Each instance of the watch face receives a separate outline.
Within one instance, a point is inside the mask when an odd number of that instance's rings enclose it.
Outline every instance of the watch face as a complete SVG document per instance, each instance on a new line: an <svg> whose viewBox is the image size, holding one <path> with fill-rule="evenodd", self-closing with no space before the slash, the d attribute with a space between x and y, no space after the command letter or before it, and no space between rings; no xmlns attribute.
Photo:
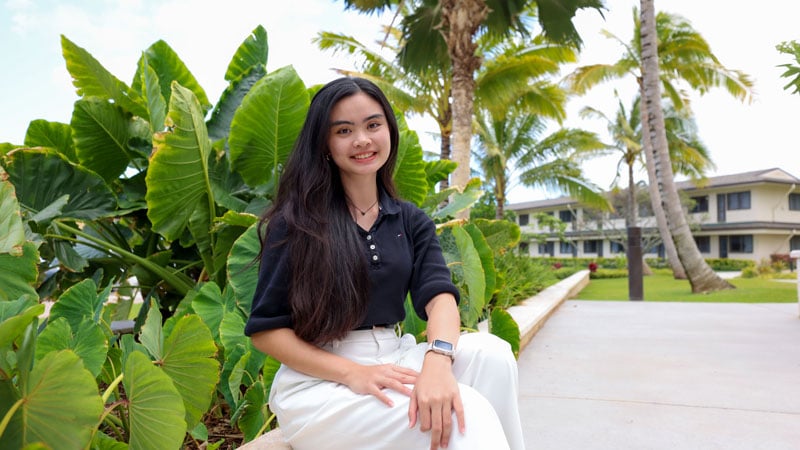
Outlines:
<svg viewBox="0 0 800 450"><path fill-rule="evenodd" d="M453 346L451 343L441 340L436 339L438 340L434 340L433 345L434 347L448 352L453 351Z"/></svg>

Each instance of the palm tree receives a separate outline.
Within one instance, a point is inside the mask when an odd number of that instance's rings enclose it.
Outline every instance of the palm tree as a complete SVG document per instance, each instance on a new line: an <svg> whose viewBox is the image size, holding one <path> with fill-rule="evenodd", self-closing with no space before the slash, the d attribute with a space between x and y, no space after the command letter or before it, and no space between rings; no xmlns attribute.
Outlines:
<svg viewBox="0 0 800 450"><path fill-rule="evenodd" d="M541 116L531 112L523 98L503 109L498 108L493 111L486 109L479 109L476 114L475 126L477 134L476 158L479 162L486 184L490 185L497 204L495 217L501 220L504 216L504 207L512 166L520 171L519 178L521 183L530 187L543 187L547 189L566 193L585 204L605 210L609 209L609 203L599 189L586 179L580 167L581 155L587 152L594 152L605 147L596 134L579 129L562 129L543 137L547 127L545 121Z"/></svg>
<svg viewBox="0 0 800 450"><path fill-rule="evenodd" d="M470 142L472 135L472 120L475 88L475 72L481 67L481 59L477 52L476 37L483 34L506 36L516 34L523 36L528 34L526 22L520 18L527 8L537 7L539 23L547 36L558 42L580 43L580 38L571 21L578 9L587 8L602 9L602 0L540 0L536 2L529 0L381 0L344 0L347 7L370 13L379 11L401 2L412 12L403 18L402 24L404 44L401 54L401 64L407 68L429 67L445 54L451 60L451 91L453 114L452 130L453 136L452 159L459 164L453 175L452 185L464 187L470 178Z"/></svg>
<svg viewBox="0 0 800 450"><path fill-rule="evenodd" d="M800 94L800 44L796 41L788 41L777 45L776 48L779 52L788 55L793 56L796 64L788 63L779 65L787 70L780 76L791 80L784 86L784 90L788 90L793 89L793 94Z"/></svg>
<svg viewBox="0 0 800 450"><path fill-rule="evenodd" d="M624 164L627 177L626 227L638 226L638 215L636 205L636 188L635 173L638 165L646 166L642 145L640 99L638 95L634 98L630 110L626 108L616 92L618 107L613 119L594 107L585 107L580 112L581 118L597 118L605 121L607 130L613 142L610 148L621 154L617 166L617 175L614 184L618 181ZM670 159L675 173L687 176L694 180L702 179L706 171L715 168L707 148L699 138L697 126L688 109L678 110L668 102L664 110L665 128L668 138ZM603 153L607 153L604 148Z"/></svg>
<svg viewBox="0 0 800 450"><path fill-rule="evenodd" d="M589 107L580 110L581 117L593 117L605 120L608 132L614 142L612 147L621 153L617 171L617 180L620 176L620 168L624 163L627 174L627 185L625 215L626 228L638 226L637 185L634 175L637 163L646 168L645 157L642 144L642 137L640 99L637 94L629 111L625 107L618 97L618 109L613 119L606 116L602 111ZM697 127L688 109L678 110L669 103L665 110L665 129L668 137L670 158L674 172L696 179L701 179L706 171L714 167L707 149L699 139ZM673 276L678 279L688 279L681 263L673 266Z"/></svg>
<svg viewBox="0 0 800 450"><path fill-rule="evenodd" d="M656 182L658 187L658 194L666 209L668 226L681 263L685 270L694 294L724 289L733 289L732 285L720 277L708 266L698 249L686 220L674 182L661 103L661 85L654 4L654 0L641 0L641 25L640 29L642 64L642 79L641 88L644 107L642 111L645 149L650 145L645 154L655 178L651 183Z"/></svg>
<svg viewBox="0 0 800 450"><path fill-rule="evenodd" d="M679 16L660 12L650 24L654 29L650 36L659 47L649 49L657 55L660 71L655 73L656 81L675 107L680 110L688 106L687 94L680 88L679 83L684 83L703 94L714 87L722 87L736 98L746 102L752 99L753 83L749 76L739 71L726 69L711 51L707 42L686 20ZM625 49L624 55L615 64L600 64L581 67L568 77L571 87L577 92L584 92L602 82L632 76L636 79L642 98L648 98L643 94L644 84L644 62L643 41L638 38L643 32L638 12L633 9L635 31L632 43L626 44L608 31L607 36L620 42ZM654 161L647 159L649 183L654 210L667 253L668 259L675 273L678 265L686 267L673 242L672 229L668 224L667 215L663 208ZM687 246L695 245L690 233L680 239ZM650 153L651 139L643 139L642 144L646 154ZM650 115L643 115L649 109L643 108L642 123L646 124ZM712 283L709 289L713 289L723 283ZM682 228L676 228L674 232L681 232Z"/></svg>

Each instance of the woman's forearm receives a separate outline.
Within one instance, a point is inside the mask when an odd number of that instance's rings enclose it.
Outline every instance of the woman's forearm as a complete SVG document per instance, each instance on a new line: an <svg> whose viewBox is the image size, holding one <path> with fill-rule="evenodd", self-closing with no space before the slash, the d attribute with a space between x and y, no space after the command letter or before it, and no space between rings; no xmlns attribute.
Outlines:
<svg viewBox="0 0 800 450"><path fill-rule="evenodd" d="M347 359L324 350L301 339L289 328L280 328L256 333L251 338L253 345L259 350L273 357L280 362L295 370L317 378L347 384L348 376L358 364Z"/></svg>

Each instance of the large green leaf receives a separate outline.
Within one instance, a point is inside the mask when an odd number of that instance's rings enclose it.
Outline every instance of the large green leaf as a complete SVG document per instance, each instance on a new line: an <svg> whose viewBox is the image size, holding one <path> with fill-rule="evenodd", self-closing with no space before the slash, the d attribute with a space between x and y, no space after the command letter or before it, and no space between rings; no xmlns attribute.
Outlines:
<svg viewBox="0 0 800 450"><path fill-rule="evenodd" d="M45 209L52 204L59 201L65 194L70 197L61 210L60 217L81 220L92 220L113 214L116 207L116 200L113 193L103 179L92 171L71 163L58 154L44 149L18 149L9 155L10 160L7 168L11 182L15 185L18 200L22 206L35 214Z"/></svg>
<svg viewBox="0 0 800 450"><path fill-rule="evenodd" d="M180 238L196 209L203 203L208 215L201 220L209 230L214 212L214 202L209 179L208 164L211 148L200 105L190 90L174 83L167 122L173 131L155 134L154 143L155 147L146 178L147 189L146 198L148 206L148 215L153 225L153 229L170 241Z"/></svg>
<svg viewBox="0 0 800 450"><path fill-rule="evenodd" d="M30 147L46 147L53 148L71 162L78 163L77 157L74 146L71 127L67 124L56 122L50 122L43 119L40 119L31 121L28 127L24 141L25 146Z"/></svg>
<svg viewBox="0 0 800 450"><path fill-rule="evenodd" d="M425 164L423 160L423 152L416 133L411 131L404 131L400 133L400 139L398 151L398 164L394 174L394 178L400 197L420 206L426 198L429 189L425 169Z"/></svg>
<svg viewBox="0 0 800 450"><path fill-rule="evenodd" d="M516 246L520 239L521 233L519 225L513 222L506 220L499 220L477 219L473 223L479 228L486 239L489 245L495 253L498 253Z"/></svg>
<svg viewBox="0 0 800 450"><path fill-rule="evenodd" d="M90 278L82 281L74 285L64 292L53 305L50 311L50 320L55 320L62 317L65 318L73 330L77 330L85 318L96 322L99 321L103 305L108 296L111 286L107 286L99 295L97 291L97 284Z"/></svg>
<svg viewBox="0 0 800 450"><path fill-rule="evenodd" d="M71 122L78 159L82 165L101 176L109 183L116 179L125 171L131 158L127 147L128 139L129 118L125 112L117 106L101 99L94 97L76 101L73 111Z"/></svg>
<svg viewBox="0 0 800 450"><path fill-rule="evenodd" d="M232 122L229 141L232 168L241 174L244 179L251 187L277 180L282 166L292 149L303 123L310 102L308 92L300 78L292 67L285 67L267 75L257 82L245 97Z"/></svg>
<svg viewBox="0 0 800 450"><path fill-rule="evenodd" d="M480 187L480 180L477 178L472 178L467 184L461 192L455 188L451 188L440 193L445 199L450 195L450 200L445 206L436 208L430 215L435 219L442 219L450 217L454 217L459 212L470 207L484 194ZM442 202L436 200L434 204L431 199L435 196L430 196L432 197L426 200L425 204L429 206L437 206Z"/></svg>
<svg viewBox="0 0 800 450"><path fill-rule="evenodd" d="M144 99L149 113L148 120L150 127L151 133L161 132L164 131L165 121L167 110L167 102L161 91L160 81L156 72L149 64L145 54L139 61L138 73L140 77L139 81Z"/></svg>
<svg viewBox="0 0 800 450"><path fill-rule="evenodd" d="M220 388L229 404L235 405L240 393L234 391L238 390L238 386L229 386L229 381L232 373L239 364L239 361L244 357L251 345L248 337L244 335L245 318L235 310L224 314L220 327L220 341L222 344L224 353L222 370Z"/></svg>
<svg viewBox="0 0 800 450"><path fill-rule="evenodd" d="M494 262L494 255L484 236L479 228L474 223L466 223L463 228L471 237L475 248L479 255L485 277L485 282L484 301L487 302L491 299L494 293L496 285L496 275L497 273Z"/></svg>
<svg viewBox="0 0 800 450"><path fill-rule="evenodd" d="M435 161L426 161L425 164L426 177L429 185L432 186L441 181L448 179L449 174L453 172L457 166L456 162L448 160L437 160Z"/></svg>
<svg viewBox="0 0 800 450"><path fill-rule="evenodd" d="M209 408L215 388L219 379L219 364L215 357L217 350L214 340L209 329L197 315L188 315L183 317L177 322L164 342L164 355L160 364L165 373L169 375L178 391L182 396L186 413L185 417L188 428L193 428Z"/></svg>
<svg viewBox="0 0 800 450"><path fill-rule="evenodd" d="M224 313L230 309L228 303L231 289L226 291L227 296L224 296L219 287L215 282L209 282L202 285L191 303L192 308L208 327L211 331L214 338L218 338L220 325L222 321Z"/></svg>
<svg viewBox="0 0 800 450"><path fill-rule="evenodd" d="M239 47L232 58L226 71L225 80L230 81L234 81L250 71L254 66L262 66L266 67L268 58L268 52L269 48L268 44L267 33L263 26L258 25Z"/></svg>
<svg viewBox="0 0 800 450"><path fill-rule="evenodd" d="M167 374L153 363L146 355L138 351L132 351L125 362L123 383L127 399L130 429L129 450L180 449L187 430L183 399Z"/></svg>
<svg viewBox="0 0 800 450"><path fill-rule="evenodd" d="M7 253L0 253L0 301L16 300L23 296L27 296L31 299L38 299L38 295L36 291L33 287L37 280L38 274L37 264L39 260L39 255L36 246L33 242L25 242L21 247L22 254L17 256Z"/></svg>
<svg viewBox="0 0 800 450"><path fill-rule="evenodd" d="M128 86L106 70L89 52L78 46L62 35L61 37L62 51L69 72L73 79L73 84L77 89L78 96L83 98L96 97L106 100L112 100L114 104L118 105L128 112L141 117L148 117L147 111L142 100L136 91L131 90Z"/></svg>
<svg viewBox="0 0 800 450"><path fill-rule="evenodd" d="M15 414L16 420L15 433L3 436L0 444L1 448L21 448L39 442L54 450L85 448L89 442L103 410L103 401L98 393L94 376L85 369L79 357L69 350L50 353L36 364L25 383L26 389L21 393L23 402ZM0 410L8 411L7 405L1 405Z"/></svg>
<svg viewBox="0 0 800 450"><path fill-rule="evenodd" d="M424 339L424 334L427 328L427 322L424 321L417 315L409 296L407 297L404 303L404 305L406 316L402 324L403 332L411 334L416 337L418 342L422 342Z"/></svg>
<svg viewBox="0 0 800 450"><path fill-rule="evenodd" d="M485 276L479 254L470 235L461 227L455 226L450 229L455 242L455 247L445 252L445 256L454 273L460 288L461 298L459 305L463 325L470 328L475 328L486 301L485 296Z"/></svg>
<svg viewBox="0 0 800 450"><path fill-rule="evenodd" d="M259 263L257 259L260 252L260 243L258 235L258 229L259 223L255 223L248 228L236 241L233 246L228 261L228 275L229 283L233 290L238 303L245 311L249 312L253 297L255 293L258 274L258 269Z"/></svg>
<svg viewBox="0 0 800 450"><path fill-rule="evenodd" d="M57 351L69 349L75 352L82 360L86 369L95 377L99 375L106 358L108 347L108 342L101 326L89 319L85 319L74 332L65 318L60 318L54 321L49 321L46 327L38 336L35 354L37 360L43 359L47 354Z"/></svg>
<svg viewBox="0 0 800 450"><path fill-rule="evenodd" d="M152 358L159 360L163 358L164 352L164 340L162 322L162 316L154 301L151 301L147 314L146 320L141 329L139 340Z"/></svg>
<svg viewBox="0 0 800 450"><path fill-rule="evenodd" d="M238 78L233 80L222 94L213 111L207 125L209 134L212 140L216 142L221 139L226 139L230 132L231 124L237 110L245 97L257 82L267 74L266 67L259 65L252 67Z"/></svg>
<svg viewBox="0 0 800 450"><path fill-rule="evenodd" d="M144 65L143 60L147 59L147 66L152 68L155 72L160 85L161 93L167 104L172 104L171 96L175 93L171 85L176 82L193 93L204 113L209 110L211 106L205 92L188 68L173 49L162 39L153 44L145 51L137 64L137 70L131 88L137 92L143 92L141 84L141 70Z"/></svg>
<svg viewBox="0 0 800 450"><path fill-rule="evenodd" d="M494 308L490 314L489 323L489 331L508 342L511 346L513 353L518 357L520 349L520 332L518 324L514 320L512 316L506 310L499 308Z"/></svg>
<svg viewBox="0 0 800 450"><path fill-rule="evenodd" d="M0 324L0 348L6 347L19 337L36 317L43 313L45 308L43 304L37 304L26 308L16 315L4 319ZM21 305L29 305L29 300L22 299L13 301ZM7 304L12 302L5 303Z"/></svg>
<svg viewBox="0 0 800 450"><path fill-rule="evenodd" d="M262 381L257 381L246 390L244 396L244 411L237 422L237 424L244 434L245 442L248 442L256 438L258 431L260 431L266 421L269 417L268 400L268 393Z"/></svg>
<svg viewBox="0 0 800 450"><path fill-rule="evenodd" d="M8 181L8 175L2 167L0 167L0 254L9 254L13 256L19 256L23 254L22 245L26 240L25 233L20 214L19 204L16 197L14 185Z"/></svg>

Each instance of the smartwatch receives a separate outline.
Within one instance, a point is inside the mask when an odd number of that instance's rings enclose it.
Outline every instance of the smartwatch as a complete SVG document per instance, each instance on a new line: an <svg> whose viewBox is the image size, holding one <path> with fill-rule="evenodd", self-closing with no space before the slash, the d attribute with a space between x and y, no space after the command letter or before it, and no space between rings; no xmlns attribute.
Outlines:
<svg viewBox="0 0 800 450"><path fill-rule="evenodd" d="M447 356L452 360L454 360L454 346L452 343L442 340L436 339L431 342L429 342L426 353L431 351L440 354Z"/></svg>

